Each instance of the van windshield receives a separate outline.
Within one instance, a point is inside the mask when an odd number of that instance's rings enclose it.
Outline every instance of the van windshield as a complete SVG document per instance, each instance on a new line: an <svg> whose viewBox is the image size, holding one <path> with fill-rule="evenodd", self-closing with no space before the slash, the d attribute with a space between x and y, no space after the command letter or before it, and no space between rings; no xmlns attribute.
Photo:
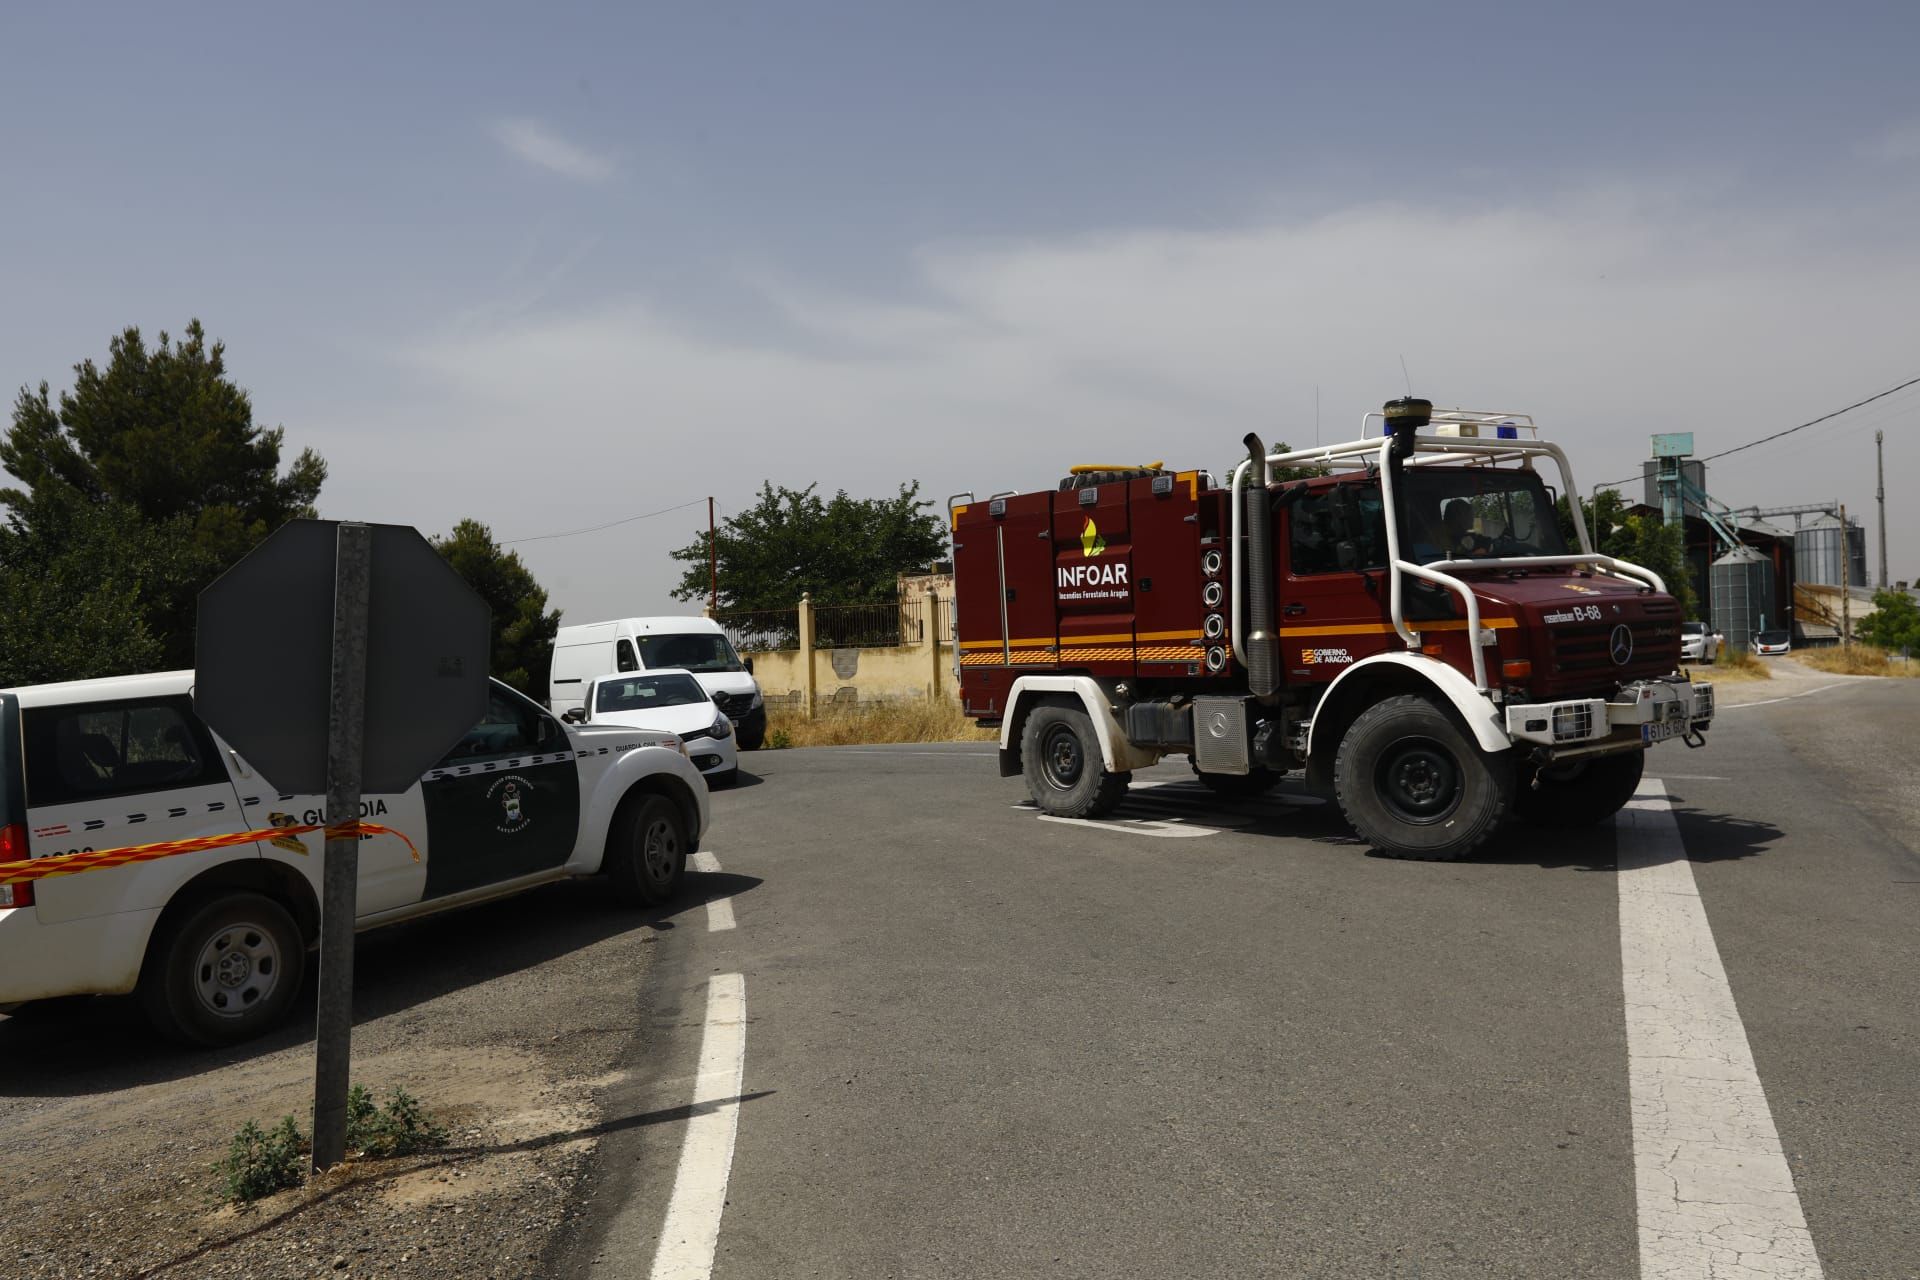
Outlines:
<svg viewBox="0 0 1920 1280"><path fill-rule="evenodd" d="M661 634L636 637L644 667L649 669L676 668L700 673L741 671L745 668L724 635L696 634Z"/></svg>

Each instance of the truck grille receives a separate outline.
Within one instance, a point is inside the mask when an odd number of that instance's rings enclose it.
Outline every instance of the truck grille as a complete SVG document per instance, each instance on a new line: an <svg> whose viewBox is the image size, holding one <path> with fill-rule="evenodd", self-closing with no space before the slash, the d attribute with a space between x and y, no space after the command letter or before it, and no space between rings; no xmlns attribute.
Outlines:
<svg viewBox="0 0 1920 1280"><path fill-rule="evenodd" d="M1678 659L1678 635L1676 622L1640 618L1624 624L1605 622L1552 626L1549 641L1553 673L1558 676L1589 676L1623 679L1666 674L1674 668ZM1612 650L1615 628L1625 624L1632 635L1633 651L1627 663L1616 663Z"/></svg>
<svg viewBox="0 0 1920 1280"><path fill-rule="evenodd" d="M713 695L713 699L720 711L732 718L738 718L746 714L752 704L752 696L748 694L718 693Z"/></svg>

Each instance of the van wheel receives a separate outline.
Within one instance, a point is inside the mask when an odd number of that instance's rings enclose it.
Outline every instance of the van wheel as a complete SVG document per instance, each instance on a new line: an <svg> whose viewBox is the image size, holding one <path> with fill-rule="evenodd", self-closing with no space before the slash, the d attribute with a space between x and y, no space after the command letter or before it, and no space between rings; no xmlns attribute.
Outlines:
<svg viewBox="0 0 1920 1280"><path fill-rule="evenodd" d="M684 819L672 801L656 793L625 804L616 817L610 839L607 870L615 896L626 907L652 906L667 901L678 891L684 874L689 844Z"/></svg>
<svg viewBox="0 0 1920 1280"><path fill-rule="evenodd" d="M1022 762L1029 793L1037 807L1049 815L1073 818L1098 818L1113 811L1124 797L1132 775L1106 771L1091 719L1081 709L1049 704L1034 708L1022 729Z"/></svg>
<svg viewBox="0 0 1920 1280"><path fill-rule="evenodd" d="M1509 812L1514 786L1514 769L1510 757L1489 755L1439 706L1418 694L1387 698L1357 717L1341 741L1334 764L1335 794L1345 816L1360 837L1382 852L1395 857L1440 860L1458 859L1483 843Z"/></svg>
<svg viewBox="0 0 1920 1280"><path fill-rule="evenodd" d="M1537 773L1521 782L1514 800L1514 814L1536 825L1566 829L1592 826L1612 816L1634 796L1644 770L1645 751L1637 749L1621 753L1584 758L1539 768Z"/></svg>
<svg viewBox="0 0 1920 1280"><path fill-rule="evenodd" d="M281 1020L305 980L306 943L290 914L280 903L256 893L234 893L209 900L167 923L151 942L137 994L148 1017L160 1033L187 1043L212 1046L237 1043L262 1034Z"/></svg>

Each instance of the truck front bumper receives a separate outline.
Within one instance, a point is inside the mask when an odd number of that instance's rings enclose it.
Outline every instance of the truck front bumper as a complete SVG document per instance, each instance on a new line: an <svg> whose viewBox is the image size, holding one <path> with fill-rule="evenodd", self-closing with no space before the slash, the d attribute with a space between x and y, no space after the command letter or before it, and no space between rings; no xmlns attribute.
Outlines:
<svg viewBox="0 0 1920 1280"><path fill-rule="evenodd" d="M1508 735L1517 743L1545 748L1554 753L1647 746L1671 738L1694 738L1710 727L1715 708L1712 684L1677 680L1640 680L1621 686L1611 699L1581 699L1542 703L1510 704L1504 708Z"/></svg>

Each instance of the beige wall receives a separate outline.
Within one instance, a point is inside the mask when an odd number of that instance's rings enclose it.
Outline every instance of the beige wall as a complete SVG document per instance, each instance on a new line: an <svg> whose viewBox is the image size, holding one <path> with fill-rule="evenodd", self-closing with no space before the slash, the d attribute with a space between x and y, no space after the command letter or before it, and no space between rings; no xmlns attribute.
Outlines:
<svg viewBox="0 0 1920 1280"><path fill-rule="evenodd" d="M816 650L812 655L817 703L824 705L840 702L866 702L927 697L936 690L935 658L927 645ZM802 703L806 686L804 658L799 650L747 654L754 660L754 676L769 701ZM942 645L938 654L937 693L950 698L958 696L952 677L953 649Z"/></svg>

